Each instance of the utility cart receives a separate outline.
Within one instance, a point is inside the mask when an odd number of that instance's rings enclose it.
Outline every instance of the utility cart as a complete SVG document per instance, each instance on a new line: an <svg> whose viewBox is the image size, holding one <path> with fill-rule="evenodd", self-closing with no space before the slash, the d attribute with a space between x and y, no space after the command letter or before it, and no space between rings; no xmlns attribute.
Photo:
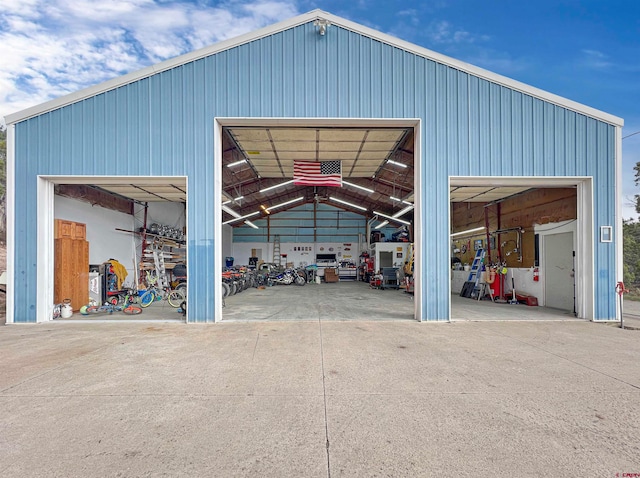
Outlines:
<svg viewBox="0 0 640 478"><path fill-rule="evenodd" d="M387 288L392 289L398 290L400 286L399 281L399 269L394 267L386 267L382 269L382 281L380 287L383 290Z"/></svg>

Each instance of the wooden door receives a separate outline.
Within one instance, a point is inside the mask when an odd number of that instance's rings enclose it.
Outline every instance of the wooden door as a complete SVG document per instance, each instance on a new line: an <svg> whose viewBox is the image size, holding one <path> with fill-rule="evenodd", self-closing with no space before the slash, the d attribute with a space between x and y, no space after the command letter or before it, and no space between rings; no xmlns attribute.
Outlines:
<svg viewBox="0 0 640 478"><path fill-rule="evenodd" d="M66 299L70 299L73 310L76 311L89 302L89 260L88 249L89 245L86 240L63 237L55 240L54 269L54 303L61 303Z"/></svg>

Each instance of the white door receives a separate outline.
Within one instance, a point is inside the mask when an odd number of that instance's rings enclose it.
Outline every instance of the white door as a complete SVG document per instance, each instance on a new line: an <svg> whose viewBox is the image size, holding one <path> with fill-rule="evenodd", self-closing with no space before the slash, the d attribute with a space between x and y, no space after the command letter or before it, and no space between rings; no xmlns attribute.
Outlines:
<svg viewBox="0 0 640 478"><path fill-rule="evenodd" d="M380 268L391 267L393 266L393 252L385 251L381 251L379 255L380 259Z"/></svg>
<svg viewBox="0 0 640 478"><path fill-rule="evenodd" d="M573 238L573 232L566 233L544 235L544 268L540 273L544 274L545 292L545 306L574 312L574 296L575 292L574 281Z"/></svg>

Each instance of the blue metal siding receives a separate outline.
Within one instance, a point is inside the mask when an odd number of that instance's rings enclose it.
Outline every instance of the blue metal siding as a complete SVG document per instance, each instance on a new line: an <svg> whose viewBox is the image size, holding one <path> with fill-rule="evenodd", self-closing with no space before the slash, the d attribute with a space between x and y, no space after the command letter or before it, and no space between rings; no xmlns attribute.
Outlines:
<svg viewBox="0 0 640 478"><path fill-rule="evenodd" d="M16 278L15 297L17 322L33 321L36 299L36 226L35 179L37 174L80 175L183 175L188 177L189 274L206 279L193 281L189 291L194 300L189 314L193 321L213 321L214 299L208 280L213 276L215 223L209 207L213 204L214 154L213 131L215 117L288 117L421 118L422 178L424 203L422 210L423 237L421 270L431 280L422 282L423 320L445 320L449 315L448 176L521 176L568 175L595 176L594 235L602 224L614 223L614 127L575 113L336 26L323 37L308 23L169 70L16 124ZM614 244L595 244L596 318L613 318Z"/></svg>

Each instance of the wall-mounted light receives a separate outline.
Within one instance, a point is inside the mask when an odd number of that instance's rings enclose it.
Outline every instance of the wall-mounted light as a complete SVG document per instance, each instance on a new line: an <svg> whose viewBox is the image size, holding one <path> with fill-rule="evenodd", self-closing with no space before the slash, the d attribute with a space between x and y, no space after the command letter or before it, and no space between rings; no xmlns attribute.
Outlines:
<svg viewBox="0 0 640 478"><path fill-rule="evenodd" d="M402 219L385 214L377 211L373 211L373 213L390 220L392 221L401 223L406 225L410 225L411 223Z"/></svg>
<svg viewBox="0 0 640 478"><path fill-rule="evenodd" d="M374 229L380 229L390 223L388 222L390 221L386 220L377 225Z"/></svg>
<svg viewBox="0 0 640 478"><path fill-rule="evenodd" d="M263 193L267 191L271 190L290 184L294 182L294 180L293 179L288 181L259 190L259 193Z"/></svg>
<svg viewBox="0 0 640 478"><path fill-rule="evenodd" d="M247 160L245 159L240 160L226 165L228 166L226 167L232 167L237 166L241 164L246 163Z"/></svg>
<svg viewBox="0 0 640 478"><path fill-rule="evenodd" d="M364 211L368 210L366 208L346 201L333 197L329 197L330 200L336 202Z"/></svg>
<svg viewBox="0 0 640 478"><path fill-rule="evenodd" d="M372 189L365 187L352 183L343 180L343 185L345 185L368 192L369 193L373 193L376 192Z"/></svg>
<svg viewBox="0 0 640 478"><path fill-rule="evenodd" d="M458 232L450 234L450 237L454 237L457 236L471 233L480 231L485 230L485 227L476 227L478 228L474 228L463 231Z"/></svg>
<svg viewBox="0 0 640 478"><path fill-rule="evenodd" d="M327 29L331 24L328 20L324 19L316 19L314 23L320 35L323 36L326 34Z"/></svg>
<svg viewBox="0 0 640 478"><path fill-rule="evenodd" d="M390 164L398 166L403 168L407 168L408 166L405 164L391 160L387 160L387 163Z"/></svg>

